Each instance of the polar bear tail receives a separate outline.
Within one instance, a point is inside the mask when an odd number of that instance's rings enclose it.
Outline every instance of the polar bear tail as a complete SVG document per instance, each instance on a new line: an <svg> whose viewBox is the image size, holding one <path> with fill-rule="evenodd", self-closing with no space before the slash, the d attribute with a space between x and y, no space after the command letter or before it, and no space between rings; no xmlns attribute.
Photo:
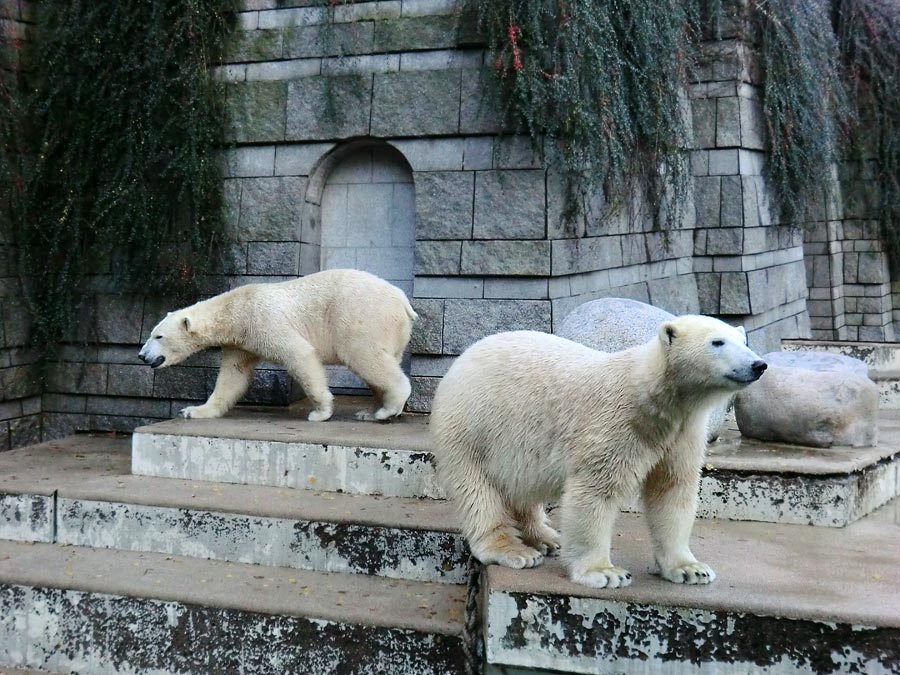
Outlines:
<svg viewBox="0 0 900 675"><path fill-rule="evenodd" d="M404 293L404 308L407 315L411 321L415 321L418 317L417 313L413 309L408 299Z"/></svg>

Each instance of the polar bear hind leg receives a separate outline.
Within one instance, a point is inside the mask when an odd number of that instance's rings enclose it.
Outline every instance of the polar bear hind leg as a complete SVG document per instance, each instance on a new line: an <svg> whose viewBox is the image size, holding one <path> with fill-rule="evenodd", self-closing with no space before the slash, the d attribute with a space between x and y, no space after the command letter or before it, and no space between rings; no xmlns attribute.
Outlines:
<svg viewBox="0 0 900 675"><path fill-rule="evenodd" d="M378 351L354 362L349 366L357 375L364 380L376 395L376 405L379 393L381 400L380 407L362 410L356 413L356 418L362 420L386 420L401 414L411 393L411 384L400 366L399 359L385 351Z"/></svg>
<svg viewBox="0 0 900 675"><path fill-rule="evenodd" d="M527 545L539 551L545 555L553 553L560 549L560 534L551 526L543 504L536 504L516 512L516 520L519 525L523 542Z"/></svg>
<svg viewBox="0 0 900 675"><path fill-rule="evenodd" d="M234 348L223 348L220 368L214 389L206 403L200 406L192 406L182 409L178 415L187 419L216 418L221 417L237 404L246 392L251 382L253 370L259 360L256 356L248 352Z"/></svg>
<svg viewBox="0 0 900 675"><path fill-rule="evenodd" d="M485 565L494 563L517 569L534 567L542 561L543 553L535 547L525 543L515 518L502 495L488 483L485 476L469 474L464 481L456 481L450 488L455 494L457 507L462 517L463 533L469 544L472 554Z"/></svg>

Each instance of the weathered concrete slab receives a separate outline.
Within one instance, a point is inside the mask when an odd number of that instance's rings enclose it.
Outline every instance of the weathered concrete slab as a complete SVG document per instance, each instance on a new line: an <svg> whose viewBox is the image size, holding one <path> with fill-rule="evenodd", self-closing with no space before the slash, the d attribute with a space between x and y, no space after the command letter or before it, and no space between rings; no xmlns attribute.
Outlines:
<svg viewBox="0 0 900 675"><path fill-rule="evenodd" d="M390 673L415 674L462 673L461 628L465 591L461 588L352 575L335 575L206 561L155 554L94 550L76 547L0 542L0 665L65 672L173 673L178 672L351 674Z"/></svg>
<svg viewBox="0 0 900 675"><path fill-rule="evenodd" d="M465 583L468 554L464 539L457 533L353 524L345 519L331 522L251 516L244 514L60 498L58 504L58 543L121 550L158 552L208 559L327 572L376 575L393 578L459 584ZM346 518L352 518L352 511L346 511Z"/></svg>
<svg viewBox="0 0 900 675"><path fill-rule="evenodd" d="M0 538L187 555L202 558L322 571L378 575L396 578L463 584L468 553L456 527L454 509L444 501L379 497L131 476L128 439L81 436L12 452L8 464L18 464L17 481L25 486L40 484L57 496L55 512L52 495L46 502L35 502L33 495L7 495L0 499Z"/></svg>
<svg viewBox="0 0 900 675"><path fill-rule="evenodd" d="M748 673L892 673L900 660L900 608L896 590L900 581L900 508L896 503L842 530L701 520L695 527L693 551L717 571L719 578L710 586L681 586L651 575L649 538L638 516L622 516L614 543L614 561L633 572L633 585L625 589L595 590L570 583L557 560L532 570L513 570L492 566L487 569L487 660L494 665L580 673Z"/></svg>
<svg viewBox="0 0 900 675"><path fill-rule="evenodd" d="M404 416L399 422L383 425L350 421L350 410L342 408L337 421L317 425L298 418L297 411L258 411L238 409L222 420L179 420L137 429L133 439L133 471L142 475L391 496L440 498L444 496L434 472L432 446L424 416ZM898 466L900 447L900 420L887 411L879 419L880 445L874 448L810 448L758 442L742 438L733 423L710 448L701 486L701 517L836 526L845 526L900 493Z"/></svg>
<svg viewBox="0 0 900 675"><path fill-rule="evenodd" d="M31 542L52 542L54 538L54 495L16 494L0 494L0 539Z"/></svg>

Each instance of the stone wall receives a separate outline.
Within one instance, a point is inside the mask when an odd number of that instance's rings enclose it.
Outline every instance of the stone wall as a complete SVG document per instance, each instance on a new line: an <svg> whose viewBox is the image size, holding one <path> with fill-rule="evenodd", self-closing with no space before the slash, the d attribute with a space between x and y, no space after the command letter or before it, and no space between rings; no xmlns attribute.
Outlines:
<svg viewBox="0 0 900 675"><path fill-rule="evenodd" d="M842 164L835 174L834 197L823 205L822 221L806 231L805 251L810 298L809 307L813 339L883 342L896 340L895 313L899 308L897 295L892 293L891 276L887 256L877 220L878 198L874 175L875 167L871 161L849 161Z"/></svg>
<svg viewBox="0 0 900 675"><path fill-rule="evenodd" d="M40 437L40 415L41 409L40 388L33 362L35 357L26 349L28 329L27 314L22 303L20 284L16 269L14 242L10 240L7 228L0 222L0 451L38 441ZM17 86L21 76L20 48L25 39L30 16L27 4L21 0L0 0L0 26L7 49L0 48L0 76L8 85ZM5 206L0 204L0 219L5 217Z"/></svg>
<svg viewBox="0 0 900 675"><path fill-rule="evenodd" d="M733 29L707 45L708 63L684 100L693 120L692 204L676 229L664 233L620 215L601 219L590 210L603 202L600 195L581 218L564 220L561 180L546 166L541 146L501 133L497 106L484 82L490 68L482 45L460 26L459 0L397 0L341 4L333 9L303 0L245 0L238 38L218 73L227 86L230 147L225 156L226 217L232 242L224 269L210 270L207 294L251 282L285 280L350 262L395 280L410 293L420 320L416 323L407 364L414 386L411 408L427 411L435 387L455 356L484 334L513 329L552 330L578 303L612 294L649 302L675 313L705 312L747 327L751 346L762 352L777 348L781 338L810 337L806 275L822 274L816 262L804 264L803 231L780 223L762 174L766 157L759 74L752 43ZM202 354L182 366L155 372L136 361L138 346L173 303L162 298L130 299L100 294L90 348L66 348L43 396L45 438L88 429L130 430L136 424L170 417L182 406L205 398L213 388L218 355ZM302 394L282 369L265 365L257 373L247 401L283 405ZM843 243L838 254L841 265L868 252L866 238ZM336 371L331 384L350 391L360 383ZM844 235L872 234L850 228ZM816 235L807 236L807 253Z"/></svg>

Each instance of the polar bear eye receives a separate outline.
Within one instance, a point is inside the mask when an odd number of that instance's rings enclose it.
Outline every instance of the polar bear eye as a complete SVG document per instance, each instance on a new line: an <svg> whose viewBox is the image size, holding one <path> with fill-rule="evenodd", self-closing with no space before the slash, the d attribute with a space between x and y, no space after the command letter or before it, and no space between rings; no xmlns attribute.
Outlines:
<svg viewBox="0 0 900 675"><path fill-rule="evenodd" d="M718 339L711 341L712 346L717 347L721 347L725 345L724 340Z"/></svg>
<svg viewBox="0 0 900 675"><path fill-rule="evenodd" d="M153 339L159 340L163 339L163 336L161 335L157 335L153 337L155 338Z"/></svg>

